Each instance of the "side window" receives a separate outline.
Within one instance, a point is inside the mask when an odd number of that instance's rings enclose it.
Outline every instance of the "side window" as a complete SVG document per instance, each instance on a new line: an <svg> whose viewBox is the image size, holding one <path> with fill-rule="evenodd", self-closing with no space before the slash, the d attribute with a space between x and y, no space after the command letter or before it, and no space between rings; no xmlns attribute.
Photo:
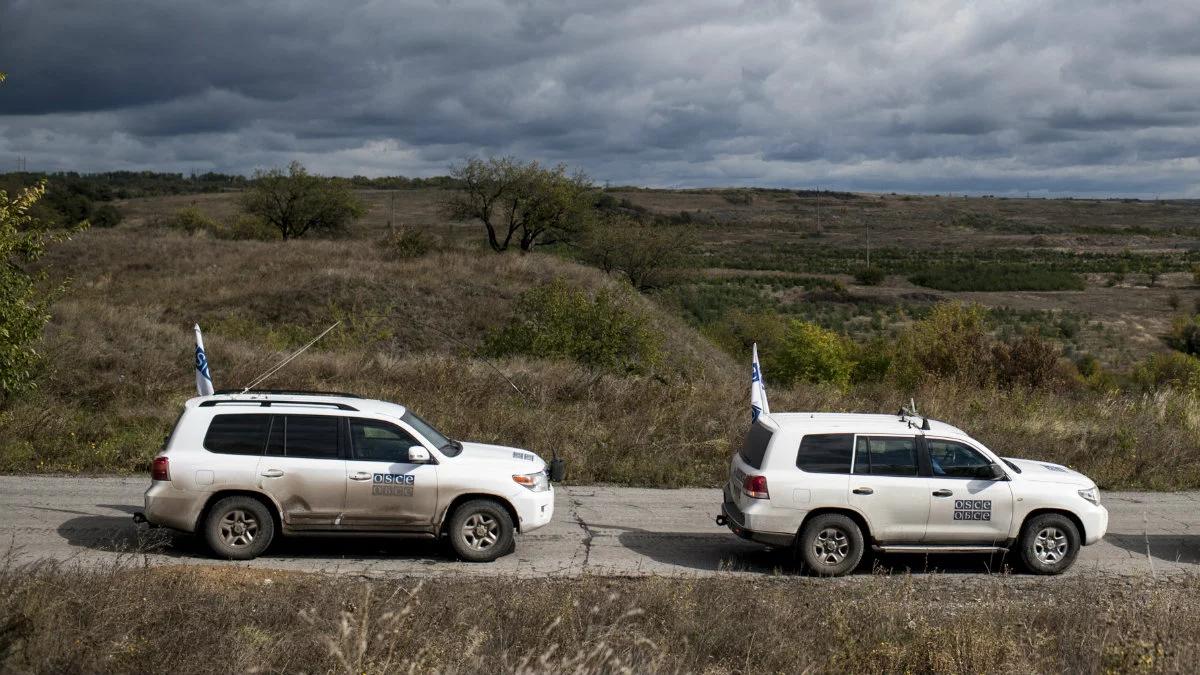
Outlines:
<svg viewBox="0 0 1200 675"><path fill-rule="evenodd" d="M854 467L854 474L863 474L893 476L919 476L916 448L916 439L912 437L859 437L857 442Z"/></svg>
<svg viewBox="0 0 1200 675"><path fill-rule="evenodd" d="M962 478L975 478L981 469L989 465L989 460L975 450L961 443L946 440L928 439L927 444L933 475L937 477Z"/></svg>
<svg viewBox="0 0 1200 675"><path fill-rule="evenodd" d="M267 437L270 426L271 416L266 414L222 414L213 416L204 439L204 447L211 452L223 454L248 455L262 455L267 442Z"/></svg>
<svg viewBox="0 0 1200 675"><path fill-rule="evenodd" d="M773 434L767 427L755 422L751 427L746 437L744 445L739 454L746 463L756 469L760 469Z"/></svg>
<svg viewBox="0 0 1200 675"><path fill-rule="evenodd" d="M284 447L284 454L289 457L299 457L333 459L339 458L338 431L340 418L333 416L287 415L282 417L286 421Z"/></svg>
<svg viewBox="0 0 1200 675"><path fill-rule="evenodd" d="M819 473L850 474L854 438L853 434L810 434L803 437L798 451L796 463L799 468L806 472Z"/></svg>
<svg viewBox="0 0 1200 675"><path fill-rule="evenodd" d="M408 462L408 448L421 444L406 431L394 425L379 421L362 419L351 419L350 426L354 459L373 461Z"/></svg>

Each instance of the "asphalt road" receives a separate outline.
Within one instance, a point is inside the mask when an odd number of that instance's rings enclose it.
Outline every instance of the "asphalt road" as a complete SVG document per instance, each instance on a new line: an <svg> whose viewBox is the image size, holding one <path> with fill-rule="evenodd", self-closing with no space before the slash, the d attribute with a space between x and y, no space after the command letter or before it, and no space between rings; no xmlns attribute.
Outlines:
<svg viewBox="0 0 1200 675"><path fill-rule="evenodd" d="M373 576L465 574L527 576L630 575L797 574L789 554L740 540L713 522L721 496L716 489L668 490L590 486L558 488L555 518L549 526L519 537L515 553L489 565L454 562L434 541L393 539L302 538L279 541L264 557L248 562L215 561L195 537L135 526L130 516L140 508L148 479L111 477L0 476L0 554L12 564L47 558L89 564L122 560L154 565L197 564L243 565L257 568L335 572ZM1102 498L1111 515L1109 533L1102 542L1083 549L1070 575L1170 575L1200 571L1200 493L1126 493L1103 493ZM965 574L987 573L1000 567L998 559L987 556L906 556L882 556L877 562L884 570Z"/></svg>

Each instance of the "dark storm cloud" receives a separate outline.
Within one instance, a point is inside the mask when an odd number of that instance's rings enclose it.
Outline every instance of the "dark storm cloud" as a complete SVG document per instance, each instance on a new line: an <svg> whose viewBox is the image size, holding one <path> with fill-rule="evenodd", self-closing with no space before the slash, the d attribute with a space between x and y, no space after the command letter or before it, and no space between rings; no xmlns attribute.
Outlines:
<svg viewBox="0 0 1200 675"><path fill-rule="evenodd" d="M0 0L0 66L11 78L0 90L0 160L22 154L33 168L93 170L123 168L245 172L299 158L316 171L344 174L436 174L468 154L509 153L582 167L601 180L670 186L747 184L941 192L1168 194L1200 196L1200 90L1200 16L1188 1L963 3L956 0L895 3L880 0L636 1L447 0L423 2L280 0L186 2L179 0Z"/></svg>

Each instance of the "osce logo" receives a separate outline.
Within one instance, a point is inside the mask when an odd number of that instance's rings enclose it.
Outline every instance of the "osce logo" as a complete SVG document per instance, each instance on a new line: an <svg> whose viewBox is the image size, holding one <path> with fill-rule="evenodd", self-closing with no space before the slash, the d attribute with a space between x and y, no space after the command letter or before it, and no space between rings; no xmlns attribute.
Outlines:
<svg viewBox="0 0 1200 675"><path fill-rule="evenodd" d="M415 483L415 476L403 474L389 474L375 473L373 476L372 495L381 496L412 497Z"/></svg>
<svg viewBox="0 0 1200 675"><path fill-rule="evenodd" d="M960 521L990 521L992 513L992 500L955 500L954 505L953 520Z"/></svg>

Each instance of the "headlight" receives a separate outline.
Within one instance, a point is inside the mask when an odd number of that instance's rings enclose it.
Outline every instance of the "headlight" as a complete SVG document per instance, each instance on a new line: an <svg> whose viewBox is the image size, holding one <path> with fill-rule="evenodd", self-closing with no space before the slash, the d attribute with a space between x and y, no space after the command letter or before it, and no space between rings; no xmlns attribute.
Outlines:
<svg viewBox="0 0 1200 675"><path fill-rule="evenodd" d="M1092 488L1078 491L1079 496L1096 505L1099 505L1100 501L1098 488L1094 487Z"/></svg>
<svg viewBox="0 0 1200 675"><path fill-rule="evenodd" d="M511 476L515 482L534 492L543 492L550 489L549 477L545 471L535 473L516 475Z"/></svg>

